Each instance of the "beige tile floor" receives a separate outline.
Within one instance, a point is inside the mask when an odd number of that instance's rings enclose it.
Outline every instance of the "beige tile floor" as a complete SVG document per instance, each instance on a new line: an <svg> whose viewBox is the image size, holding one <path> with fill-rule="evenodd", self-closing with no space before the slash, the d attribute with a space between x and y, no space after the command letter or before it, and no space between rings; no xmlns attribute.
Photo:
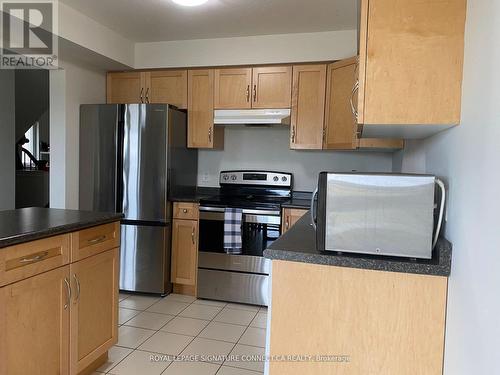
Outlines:
<svg viewBox="0 0 500 375"><path fill-rule="evenodd" d="M258 375L264 372L264 362L257 362L225 360L225 356L263 355L265 345L267 309L253 306L198 299L188 296L172 294L164 298L129 294L120 294L119 323L119 343L110 350L108 362L99 368L95 374L134 375ZM191 361L171 361L170 356L191 356ZM151 360L151 356L155 356L156 360ZM220 356L211 359L210 356Z"/></svg>

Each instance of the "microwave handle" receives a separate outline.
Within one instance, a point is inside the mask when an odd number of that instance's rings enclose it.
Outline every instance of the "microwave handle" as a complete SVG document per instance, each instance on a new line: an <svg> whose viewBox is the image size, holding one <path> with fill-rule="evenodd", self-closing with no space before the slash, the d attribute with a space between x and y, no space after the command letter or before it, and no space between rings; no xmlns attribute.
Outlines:
<svg viewBox="0 0 500 375"><path fill-rule="evenodd" d="M436 183L439 187L441 190L441 196L440 209L437 226L436 229L432 245L432 250L435 247L441 230L443 217L444 215L444 211L446 199L446 192L445 187L443 181L437 178L436 179Z"/></svg>
<svg viewBox="0 0 500 375"><path fill-rule="evenodd" d="M311 198L310 209L311 220L311 224L316 231L317 224L317 221L315 209L315 199L317 195L318 191L318 190L317 186L313 193Z"/></svg>

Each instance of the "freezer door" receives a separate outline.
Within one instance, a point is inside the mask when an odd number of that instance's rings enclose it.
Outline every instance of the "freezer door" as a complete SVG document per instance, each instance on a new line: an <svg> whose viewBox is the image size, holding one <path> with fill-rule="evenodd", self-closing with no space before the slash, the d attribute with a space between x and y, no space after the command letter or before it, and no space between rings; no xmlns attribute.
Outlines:
<svg viewBox="0 0 500 375"><path fill-rule="evenodd" d="M166 226L147 226L127 224L121 224L121 231L120 277L120 290L149 293L167 294L171 291L170 274L170 227Z"/></svg>
<svg viewBox="0 0 500 375"><path fill-rule="evenodd" d="M116 204L117 200L116 196L117 168L119 113L119 105L81 105L80 110L79 185L79 209L84 210L115 212L117 209Z"/></svg>
<svg viewBox="0 0 500 375"><path fill-rule="evenodd" d="M131 220L156 221L167 222L167 128L168 106L164 105L140 104L126 105L124 115L122 175L121 207L126 219Z"/></svg>

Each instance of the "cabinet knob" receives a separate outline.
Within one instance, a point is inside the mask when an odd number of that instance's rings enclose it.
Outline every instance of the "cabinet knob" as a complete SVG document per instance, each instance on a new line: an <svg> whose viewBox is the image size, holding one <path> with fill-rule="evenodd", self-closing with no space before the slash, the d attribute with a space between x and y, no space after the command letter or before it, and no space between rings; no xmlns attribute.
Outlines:
<svg viewBox="0 0 500 375"><path fill-rule="evenodd" d="M187 213L189 211L187 209L183 209L183 213Z"/></svg>

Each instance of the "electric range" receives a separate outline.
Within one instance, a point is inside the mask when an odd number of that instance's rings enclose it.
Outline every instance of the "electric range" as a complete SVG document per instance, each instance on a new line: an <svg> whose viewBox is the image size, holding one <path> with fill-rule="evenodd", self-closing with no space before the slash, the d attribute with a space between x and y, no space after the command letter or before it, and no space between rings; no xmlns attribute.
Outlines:
<svg viewBox="0 0 500 375"><path fill-rule="evenodd" d="M220 194L200 200L199 252L198 261L198 297L218 300L268 306L268 283L270 262L263 257L263 251L281 235L281 204L291 199L293 185L293 176L289 173L264 171L222 171L220 175ZM224 250L224 213L226 208L240 208L242 212L242 223L241 228L242 244L241 255L227 254Z"/></svg>

